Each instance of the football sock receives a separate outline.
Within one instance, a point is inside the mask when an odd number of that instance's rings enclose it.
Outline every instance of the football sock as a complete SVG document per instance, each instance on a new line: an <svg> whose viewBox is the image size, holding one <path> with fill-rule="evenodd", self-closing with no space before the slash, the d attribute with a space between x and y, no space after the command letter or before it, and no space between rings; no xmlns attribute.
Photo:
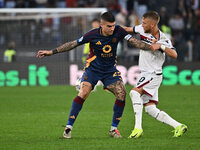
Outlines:
<svg viewBox="0 0 200 150"><path fill-rule="evenodd" d="M111 126L111 131L117 129L117 127Z"/></svg>
<svg viewBox="0 0 200 150"><path fill-rule="evenodd" d="M67 127L71 128L72 130L72 127L79 113L82 108L82 106L85 100L82 98L78 96L73 100L70 114L68 120Z"/></svg>
<svg viewBox="0 0 200 150"><path fill-rule="evenodd" d="M172 118L166 113L165 112L160 110L157 108L156 109L156 105L150 105L145 107L145 111L151 116L159 121L169 125L175 128L180 125L182 124L178 122Z"/></svg>
<svg viewBox="0 0 200 150"><path fill-rule="evenodd" d="M142 129L142 118L143 108L143 104L142 100L140 96L141 96L140 93L136 92L138 91L132 90L130 92L131 101L132 99L133 108L135 115L135 128L140 129Z"/></svg>
<svg viewBox="0 0 200 150"><path fill-rule="evenodd" d="M113 108L114 113L113 114L112 124L111 128L111 130L113 126L113 130L115 126L117 129L117 127L121 119L123 112L125 104L125 101L117 100L116 100L114 105Z"/></svg>
<svg viewBox="0 0 200 150"><path fill-rule="evenodd" d="M72 131L73 126L69 125L66 125L66 128L70 128Z"/></svg>

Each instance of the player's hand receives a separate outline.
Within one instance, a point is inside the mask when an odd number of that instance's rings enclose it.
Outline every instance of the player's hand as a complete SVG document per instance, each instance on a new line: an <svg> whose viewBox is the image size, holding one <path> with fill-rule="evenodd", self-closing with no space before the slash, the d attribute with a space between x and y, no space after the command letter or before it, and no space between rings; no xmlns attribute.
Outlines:
<svg viewBox="0 0 200 150"><path fill-rule="evenodd" d="M159 50L161 48L161 44L155 43L150 46L150 47L153 53L157 50Z"/></svg>
<svg viewBox="0 0 200 150"><path fill-rule="evenodd" d="M158 40L157 39L153 39L152 42L152 44L155 44Z"/></svg>
<svg viewBox="0 0 200 150"><path fill-rule="evenodd" d="M50 51L46 50L39 50L37 54L37 57L42 58L46 56L50 56L54 54L53 53L50 49Z"/></svg>

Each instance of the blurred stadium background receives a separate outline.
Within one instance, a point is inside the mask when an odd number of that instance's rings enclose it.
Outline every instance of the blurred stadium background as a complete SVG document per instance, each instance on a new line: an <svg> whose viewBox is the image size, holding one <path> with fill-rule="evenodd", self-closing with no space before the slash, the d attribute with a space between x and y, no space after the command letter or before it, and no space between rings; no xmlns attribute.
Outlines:
<svg viewBox="0 0 200 150"><path fill-rule="evenodd" d="M86 32L91 29L91 21L95 18L99 18L100 13L104 10L108 10L112 11L116 18L117 23L121 25L132 26L140 24L143 13L149 10L155 10L160 13L161 19L159 25L160 29L170 37L178 53L178 60L174 60L167 58L164 70L164 77L171 72L172 76L166 76L166 80L172 85L177 84L189 85L193 84L200 85L199 61L200 63L200 15L199 0L138 0L109 0L105 1L97 0L0 0L0 76L5 79L1 81L0 86L52 85L69 84L74 85L76 78L81 75L83 64L81 59L83 54L83 46L78 47L76 50L40 60L35 57L38 49L52 49L68 41L76 39ZM132 85L136 82L137 74L137 68L130 68L138 65L137 64L139 51L122 40L118 48L118 63L121 67L125 82ZM8 48L11 41L15 44L14 48L16 52L15 60L10 63L5 63L6 59L4 56L5 50ZM46 70L46 75L40 76L38 74L39 69L43 74ZM172 81L172 77L175 73L176 81ZM131 72L136 75L130 76ZM168 64L174 65L171 68ZM38 73L34 77L34 72ZM79 14L76 12L78 7ZM32 69L33 75L30 73Z"/></svg>

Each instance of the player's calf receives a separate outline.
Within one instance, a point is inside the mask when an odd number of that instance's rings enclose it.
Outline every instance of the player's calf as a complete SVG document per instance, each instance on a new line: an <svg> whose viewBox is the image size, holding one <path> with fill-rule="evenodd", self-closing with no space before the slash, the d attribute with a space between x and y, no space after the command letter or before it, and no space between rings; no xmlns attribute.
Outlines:
<svg viewBox="0 0 200 150"><path fill-rule="evenodd" d="M135 115L135 128L140 129L142 129L142 118L143 106L143 102L140 96L141 96L139 92L134 90L131 90L130 93L131 100L132 102L133 108Z"/></svg>
<svg viewBox="0 0 200 150"><path fill-rule="evenodd" d="M183 135L188 129L187 126L178 122L168 115L166 112L162 111L161 112L158 108L157 109L155 105L150 105L145 107L145 111L151 116L161 122L169 125L173 127L174 128L176 129L172 132L174 132L174 137L179 137Z"/></svg>

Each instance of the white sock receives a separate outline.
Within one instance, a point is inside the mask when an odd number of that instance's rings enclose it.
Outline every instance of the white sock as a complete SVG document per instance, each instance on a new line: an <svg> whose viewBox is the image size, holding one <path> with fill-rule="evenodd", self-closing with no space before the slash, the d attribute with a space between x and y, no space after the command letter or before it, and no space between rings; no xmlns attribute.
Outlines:
<svg viewBox="0 0 200 150"><path fill-rule="evenodd" d="M133 108L135 115L135 128L140 129L142 129L142 119L143 107L143 103L141 98L139 97L141 96L140 93L136 92L138 91L132 90L130 92L131 101L132 99Z"/></svg>
<svg viewBox="0 0 200 150"><path fill-rule="evenodd" d="M69 125L66 125L66 128L70 128L72 131L73 126Z"/></svg>
<svg viewBox="0 0 200 150"><path fill-rule="evenodd" d="M178 122L172 118L166 113L164 111L160 111L158 108L157 109L155 105L150 105L145 107L145 111L151 116L159 121L169 125L175 128L180 125L182 124Z"/></svg>
<svg viewBox="0 0 200 150"><path fill-rule="evenodd" d="M117 127L111 126L111 131L117 129Z"/></svg>

